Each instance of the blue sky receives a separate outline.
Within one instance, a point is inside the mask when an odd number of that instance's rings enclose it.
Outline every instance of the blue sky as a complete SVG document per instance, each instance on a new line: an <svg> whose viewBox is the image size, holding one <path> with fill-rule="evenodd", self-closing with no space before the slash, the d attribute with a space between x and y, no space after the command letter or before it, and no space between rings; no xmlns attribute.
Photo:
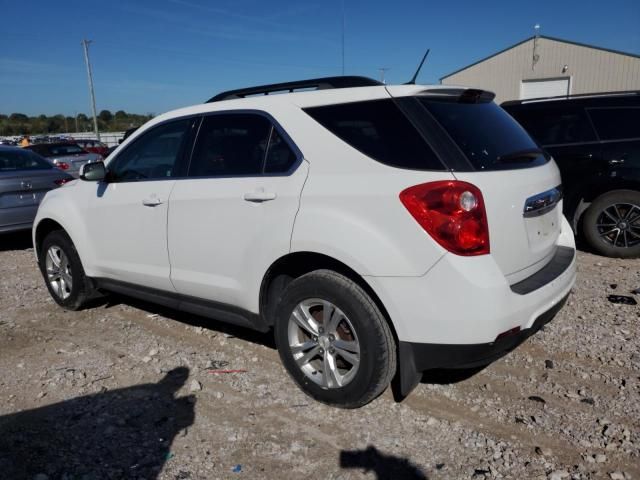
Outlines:
<svg viewBox="0 0 640 480"><path fill-rule="evenodd" d="M0 0L0 113L48 114L90 112L89 99L81 42L84 37L93 40L90 51L93 66L97 108L154 114L202 101L222 90L259 84L341 74L342 0L269 1L259 0L192 0L32 1ZM419 79L420 83L437 83L441 76L533 35L533 24L540 23L542 34L619 50L640 54L640 0L473 1L344 1L345 17L346 73L379 78L379 67L391 68L385 73L388 84L408 81L427 47L432 51Z"/></svg>

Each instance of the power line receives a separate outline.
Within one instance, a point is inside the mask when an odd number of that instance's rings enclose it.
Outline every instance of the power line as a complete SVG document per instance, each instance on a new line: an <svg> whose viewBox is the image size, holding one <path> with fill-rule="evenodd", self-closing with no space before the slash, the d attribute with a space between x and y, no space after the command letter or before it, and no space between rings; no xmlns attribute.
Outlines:
<svg viewBox="0 0 640 480"><path fill-rule="evenodd" d="M95 97L93 82L92 73L88 50L88 45L93 41L83 39L81 43L83 47L84 51L84 56L87 70L89 87L91 100L93 117L95 134L98 141L100 140L100 136L97 119Z"/></svg>

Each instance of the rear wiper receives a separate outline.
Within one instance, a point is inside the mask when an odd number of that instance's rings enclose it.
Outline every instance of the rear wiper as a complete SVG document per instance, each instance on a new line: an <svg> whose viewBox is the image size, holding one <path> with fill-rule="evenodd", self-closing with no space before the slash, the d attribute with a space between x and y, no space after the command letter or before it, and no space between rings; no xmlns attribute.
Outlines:
<svg viewBox="0 0 640 480"><path fill-rule="evenodd" d="M535 148L533 149L525 149L517 151L504 155L497 157L497 162L503 163L504 162L517 160L524 161L530 161L536 158L540 155L545 154L542 150Z"/></svg>

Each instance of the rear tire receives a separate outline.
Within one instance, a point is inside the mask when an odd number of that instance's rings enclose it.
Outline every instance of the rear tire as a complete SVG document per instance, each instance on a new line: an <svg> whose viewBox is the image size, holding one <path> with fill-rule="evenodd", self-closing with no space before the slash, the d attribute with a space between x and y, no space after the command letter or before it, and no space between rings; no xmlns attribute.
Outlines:
<svg viewBox="0 0 640 480"><path fill-rule="evenodd" d="M330 270L317 270L293 280L287 287L276 310L275 327L276 342L281 359L289 374L305 393L320 402L342 408L358 408L372 401L386 389L396 371L396 345L387 321L375 303L360 286L346 277Z"/></svg>
<svg viewBox="0 0 640 480"><path fill-rule="evenodd" d="M59 305L68 310L80 310L92 296L94 292L91 282L86 276L78 254L69 236L63 230L57 230L48 234L43 241L39 254L39 267L51 296Z"/></svg>
<svg viewBox="0 0 640 480"><path fill-rule="evenodd" d="M583 231L584 237L590 247L598 253L605 256L623 258L634 258L640 256L640 192L633 190L615 190L599 196L584 213L583 222Z"/></svg>

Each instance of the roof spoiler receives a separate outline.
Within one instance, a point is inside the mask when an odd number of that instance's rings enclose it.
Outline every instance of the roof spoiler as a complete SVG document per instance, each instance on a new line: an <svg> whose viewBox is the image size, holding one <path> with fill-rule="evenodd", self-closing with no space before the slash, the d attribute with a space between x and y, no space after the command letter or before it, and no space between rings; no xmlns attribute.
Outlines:
<svg viewBox="0 0 640 480"><path fill-rule="evenodd" d="M306 80L250 87L241 89L231 90L220 93L209 99L206 103L209 103L258 95L266 95L278 93L292 93L297 90L319 90L371 86L380 86L384 84L376 80L366 77L360 76L339 76L335 77L326 77Z"/></svg>
<svg viewBox="0 0 640 480"><path fill-rule="evenodd" d="M490 103L495 97L495 93L479 89L463 88L440 88L438 89L431 89L420 91L417 95L429 97L443 101L448 101L458 103L476 104L477 103Z"/></svg>

